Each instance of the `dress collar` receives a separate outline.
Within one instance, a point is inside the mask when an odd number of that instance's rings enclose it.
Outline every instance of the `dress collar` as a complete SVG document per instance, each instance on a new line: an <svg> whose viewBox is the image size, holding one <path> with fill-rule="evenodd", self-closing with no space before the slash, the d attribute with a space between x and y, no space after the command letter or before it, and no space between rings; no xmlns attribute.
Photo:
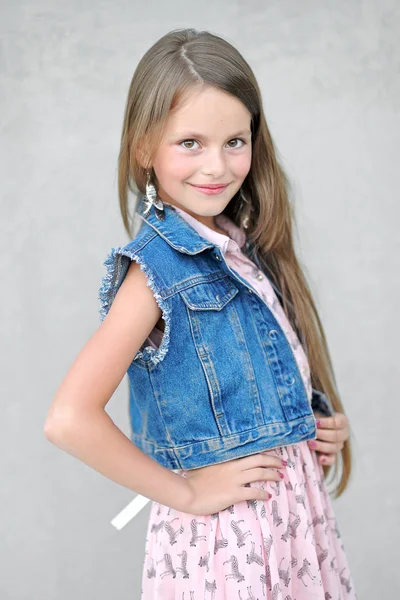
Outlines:
<svg viewBox="0 0 400 600"><path fill-rule="evenodd" d="M227 252L238 252L244 246L246 239L246 233L238 227L228 216L222 213L215 217L215 224L226 232L225 235L216 231L204 224L181 208L175 206L175 210L203 237L219 247L224 256Z"/></svg>

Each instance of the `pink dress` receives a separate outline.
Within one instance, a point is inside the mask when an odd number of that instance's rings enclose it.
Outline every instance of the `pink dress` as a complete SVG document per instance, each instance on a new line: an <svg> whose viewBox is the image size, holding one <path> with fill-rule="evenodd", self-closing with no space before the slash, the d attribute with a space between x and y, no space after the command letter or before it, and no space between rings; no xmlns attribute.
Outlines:
<svg viewBox="0 0 400 600"><path fill-rule="evenodd" d="M275 448L264 453L286 459L288 466L283 468L284 478L278 482L257 481L248 485L267 489L273 497L265 501L243 501L215 514L203 516L190 515L152 501L147 531L142 579L141 600L356 600L357 596L351 576L342 539L324 480L322 467L318 462L316 452L308 447L307 441ZM178 207L177 212L203 237L219 245L227 264L249 282L273 311L291 344L310 399L311 395L310 373L306 355L282 308L268 279L241 251L246 239L245 232L238 227L225 215L215 216L215 222L227 235L215 232ZM147 340L148 344L158 348L163 333L155 327ZM188 472L183 470L179 473L183 476Z"/></svg>

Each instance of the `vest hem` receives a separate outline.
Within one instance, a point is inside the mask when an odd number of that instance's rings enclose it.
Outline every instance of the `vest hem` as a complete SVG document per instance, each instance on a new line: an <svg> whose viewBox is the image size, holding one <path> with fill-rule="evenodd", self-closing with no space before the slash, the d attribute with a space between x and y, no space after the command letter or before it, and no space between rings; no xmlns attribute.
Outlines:
<svg viewBox="0 0 400 600"><path fill-rule="evenodd" d="M269 424L229 436L220 436L181 446L172 446L168 448L160 448L155 443L143 439L140 435L132 434L130 440L144 452L163 466L171 470L182 469L188 470L228 461L269 450L281 446L292 445L301 441L312 439L316 439L316 420L313 414L287 422Z"/></svg>

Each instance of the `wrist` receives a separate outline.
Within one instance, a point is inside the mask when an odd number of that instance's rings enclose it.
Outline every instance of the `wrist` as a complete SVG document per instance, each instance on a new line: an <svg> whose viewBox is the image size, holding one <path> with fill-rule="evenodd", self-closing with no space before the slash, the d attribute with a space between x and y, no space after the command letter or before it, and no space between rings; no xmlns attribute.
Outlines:
<svg viewBox="0 0 400 600"><path fill-rule="evenodd" d="M170 501L167 505L176 510L187 513L192 514L191 508L194 502L194 491L187 478L182 474L173 472L176 478L174 484L171 488L170 493L171 498Z"/></svg>

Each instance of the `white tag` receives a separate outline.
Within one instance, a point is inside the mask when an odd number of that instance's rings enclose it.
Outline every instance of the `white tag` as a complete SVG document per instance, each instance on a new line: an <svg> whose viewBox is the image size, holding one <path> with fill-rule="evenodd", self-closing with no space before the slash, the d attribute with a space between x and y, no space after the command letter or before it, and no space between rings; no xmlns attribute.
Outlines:
<svg viewBox="0 0 400 600"><path fill-rule="evenodd" d="M121 530L125 525L139 513L149 501L151 500L141 495L137 495L125 508L112 519L111 523L117 530Z"/></svg>
<svg viewBox="0 0 400 600"><path fill-rule="evenodd" d="M112 519L111 523L116 529L120 530L132 519L142 510L147 503L151 501L150 499L141 495L137 495L125 508ZM173 469L172 471L176 473L180 471L179 469Z"/></svg>

